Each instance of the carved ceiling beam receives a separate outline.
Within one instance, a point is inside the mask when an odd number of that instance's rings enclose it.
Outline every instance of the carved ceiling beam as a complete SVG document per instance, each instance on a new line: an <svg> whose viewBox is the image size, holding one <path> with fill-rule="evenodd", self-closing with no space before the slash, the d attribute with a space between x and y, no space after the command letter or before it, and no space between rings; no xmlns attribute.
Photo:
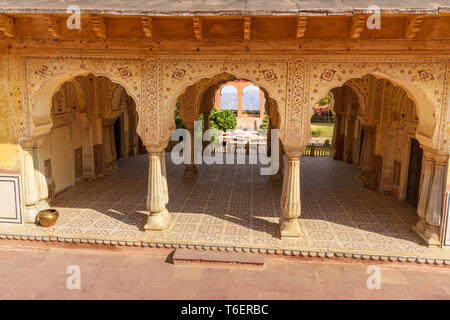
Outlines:
<svg viewBox="0 0 450 320"><path fill-rule="evenodd" d="M151 17L142 17L142 25L144 33L147 38L152 39L154 34L153 29L153 18Z"/></svg>
<svg viewBox="0 0 450 320"><path fill-rule="evenodd" d="M297 30L296 35L297 39L305 37L304 36L306 31L307 25L307 17L298 17L297 20Z"/></svg>
<svg viewBox="0 0 450 320"><path fill-rule="evenodd" d="M93 27L96 33L96 34L99 38L106 39L107 35L107 29L106 22L105 18L100 16L95 15L93 16L92 17L92 21Z"/></svg>
<svg viewBox="0 0 450 320"><path fill-rule="evenodd" d="M61 33L61 27L60 22L58 18L54 16L46 15L44 18L49 32L52 36L52 37L56 39L60 37Z"/></svg>
<svg viewBox="0 0 450 320"><path fill-rule="evenodd" d="M9 38L15 37L17 33L16 29L16 25L14 20L15 19L11 17L3 14L0 14L0 31L7 37L11 37Z"/></svg>
<svg viewBox="0 0 450 320"><path fill-rule="evenodd" d="M244 39L246 40L250 40L251 38L251 17L245 17L244 20Z"/></svg>
<svg viewBox="0 0 450 320"><path fill-rule="evenodd" d="M196 17L194 18L193 19L193 23L194 31L196 39L202 39L202 22L201 18L197 17Z"/></svg>
<svg viewBox="0 0 450 320"><path fill-rule="evenodd" d="M422 26L423 22L423 15L416 15L408 17L407 21L406 30L406 38L411 39L416 37L416 35L420 30Z"/></svg>
<svg viewBox="0 0 450 320"><path fill-rule="evenodd" d="M366 25L367 16L365 15L353 15L352 18L351 30L350 35L352 39L359 39L360 37L360 35L364 28L365 23Z"/></svg>

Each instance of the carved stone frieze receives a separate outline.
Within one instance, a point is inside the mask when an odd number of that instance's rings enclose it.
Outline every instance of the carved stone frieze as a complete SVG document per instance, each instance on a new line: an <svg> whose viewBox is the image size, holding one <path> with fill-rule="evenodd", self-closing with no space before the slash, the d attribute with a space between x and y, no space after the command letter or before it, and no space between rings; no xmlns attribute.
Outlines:
<svg viewBox="0 0 450 320"><path fill-rule="evenodd" d="M425 100L432 104L434 108L433 112L437 115L441 113L444 109L448 109L448 103L444 95L447 89L445 80L446 76L445 72L447 64L446 60L434 58L394 57L374 57L370 56L366 57L353 56L351 57L322 57L308 59L307 64L310 81L307 87L307 97L306 101L310 106L304 110L311 110L313 105L319 100L332 88L340 86L350 79L356 79L361 78L365 75L370 74L390 80L396 85L400 86L406 90L411 96L424 97ZM436 135L435 133L430 131L433 125L427 124L422 126L428 130L427 134L432 137L436 147L441 148L444 141L444 137L443 128L440 128L440 134ZM425 106L419 104L419 114L425 115L427 112L427 121L434 117L427 108L429 105ZM304 126L310 118L304 117Z"/></svg>
<svg viewBox="0 0 450 320"><path fill-rule="evenodd" d="M246 57L178 56L165 56L142 58L133 58L118 56L89 56L85 57L69 56L30 56L24 58L26 75L27 99L33 119L34 98L48 85L69 80L73 77L91 73L97 76L104 76L114 83L122 85L136 102L136 106L139 117L138 131L145 144L167 141L172 125L176 99L185 92L186 88L202 79L211 79L220 74L227 74L238 79L246 79L263 88L277 104L280 117L281 138L295 145L300 145L309 140L309 124L313 105L319 100L332 88L341 86L350 79L360 79L369 74L392 81L395 85L404 88L412 98L419 93L423 99L433 105L434 113L435 125L429 125L426 129L438 126L439 128L433 136L434 143L440 148L446 143L448 104L448 80L446 84L447 60L435 58L365 56L275 57L254 56ZM417 113L422 116L424 111L419 104ZM364 88L361 93L364 97Z"/></svg>

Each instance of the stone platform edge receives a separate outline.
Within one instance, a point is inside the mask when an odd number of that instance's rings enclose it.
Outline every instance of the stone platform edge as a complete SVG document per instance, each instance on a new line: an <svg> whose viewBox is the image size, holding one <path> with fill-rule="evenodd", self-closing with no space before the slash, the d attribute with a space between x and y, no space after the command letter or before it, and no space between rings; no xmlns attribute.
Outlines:
<svg viewBox="0 0 450 320"><path fill-rule="evenodd" d="M384 255L378 254L370 254L346 252L338 250L302 250L286 249L260 248L245 246L194 244L168 242L117 240L94 238L84 238L60 236L44 236L34 235L6 234L0 234L0 239L29 241L60 242L78 244L116 245L120 246L177 249L185 249L208 250L227 252L235 252L273 254L277 255L328 258L348 258L377 261L402 262L437 265L450 265L450 258L422 257L411 255L402 255L388 254Z"/></svg>

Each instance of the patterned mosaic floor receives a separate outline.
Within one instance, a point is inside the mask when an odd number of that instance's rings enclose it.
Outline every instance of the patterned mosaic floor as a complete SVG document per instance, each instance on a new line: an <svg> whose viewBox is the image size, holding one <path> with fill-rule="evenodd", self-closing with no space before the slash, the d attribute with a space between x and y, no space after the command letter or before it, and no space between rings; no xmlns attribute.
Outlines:
<svg viewBox="0 0 450 320"><path fill-rule="evenodd" d="M404 201L395 200L392 196L363 188L357 177L359 169L340 161L334 161L326 157L303 157L301 171L302 214L300 221L303 236L298 239L279 239L278 220L280 216L279 200L282 186L269 184L269 177L259 175L259 167L255 165L198 165L198 179L194 182L182 182L184 166L172 164L168 154L167 167L170 198L168 207L172 218L165 232L144 232L143 227L146 221L145 202L147 183L148 159L145 155L119 161L119 169L108 177L80 184L57 197L51 205L60 211L60 217L55 226L48 228L36 226L0 226L0 234L13 234L43 236L56 236L76 238L222 246L238 246L246 248L258 248L333 252L450 259L450 250L426 247L424 242L410 228L417 220L415 209Z"/></svg>

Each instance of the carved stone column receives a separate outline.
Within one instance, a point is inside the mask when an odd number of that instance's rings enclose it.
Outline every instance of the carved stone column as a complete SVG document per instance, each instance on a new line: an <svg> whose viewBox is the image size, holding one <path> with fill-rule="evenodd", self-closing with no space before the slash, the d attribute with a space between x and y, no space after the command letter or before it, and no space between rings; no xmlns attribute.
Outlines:
<svg viewBox="0 0 450 320"><path fill-rule="evenodd" d="M429 245L440 245L440 229L442 221L443 213L443 204L445 192L445 183L446 165L446 161L437 160L435 163L432 188L431 186L430 199L428 205L426 217L426 221L428 224L424 234L427 241Z"/></svg>
<svg viewBox="0 0 450 320"><path fill-rule="evenodd" d="M395 143L395 139L396 129L386 129L385 134L385 138L384 142L385 148L383 165L382 172L381 182L380 187L382 192L390 193L393 192L394 187L393 184L393 173L394 161Z"/></svg>
<svg viewBox="0 0 450 320"><path fill-rule="evenodd" d="M280 229L281 237L299 237L301 234L298 219L301 213L300 186L300 158L303 148L294 149L289 148L285 149L286 157L286 164L285 175L283 183L282 194L280 203L281 207L282 215L280 219Z"/></svg>
<svg viewBox="0 0 450 320"><path fill-rule="evenodd" d="M243 90L244 89L243 87L239 85L240 86L235 86L235 87L237 90L238 105L237 116L239 119L242 115L242 108Z"/></svg>
<svg viewBox="0 0 450 320"><path fill-rule="evenodd" d="M115 142L114 125L111 125L109 128L110 141L111 159L111 166L113 170L117 169L117 162L116 164L117 157L116 146Z"/></svg>
<svg viewBox="0 0 450 320"><path fill-rule="evenodd" d="M183 178L183 180L188 181L195 179L197 174L197 170L194 163L194 157L195 151L194 144L195 138L194 125L194 121L185 121L183 123L187 131L189 132L190 136L190 153L186 152L186 150L184 150L185 154L185 168Z"/></svg>
<svg viewBox="0 0 450 320"><path fill-rule="evenodd" d="M334 126L332 141L331 148L331 155L333 160L338 160L339 158L339 145L340 141L339 140L341 128L341 120L342 116L340 114L336 114L334 121L335 125Z"/></svg>
<svg viewBox="0 0 450 320"><path fill-rule="evenodd" d="M371 185L374 177L372 172L373 164L372 164L374 152L375 144L375 128L365 128L360 161L360 167L361 169L360 178L363 182L364 186L367 187Z"/></svg>
<svg viewBox="0 0 450 320"><path fill-rule="evenodd" d="M419 221L413 228L428 244L430 246L438 246L441 244L440 233L440 229L443 218L443 204L445 193L445 187L446 183L445 178L447 168L446 165L448 160L446 156L433 155L433 156L426 155L423 161L422 170L423 174L422 177L421 186L418 209Z"/></svg>
<svg viewBox="0 0 450 320"><path fill-rule="evenodd" d="M112 162L111 145L110 136L110 132L108 127L103 127L103 144L104 164L104 173L106 174L110 174L113 170L111 162Z"/></svg>
<svg viewBox="0 0 450 320"><path fill-rule="evenodd" d="M353 134L355 121L355 117L347 117L346 136L345 134L344 143L344 160L348 163L352 163L352 159L353 159L352 155L353 145Z"/></svg>
<svg viewBox="0 0 450 320"><path fill-rule="evenodd" d="M418 202L417 213L419 217L419 220L413 228L420 236L424 235L427 224L426 221L426 216L427 210L434 173L434 161L431 156L427 151L424 151L422 161L421 176L419 196Z"/></svg>
<svg viewBox="0 0 450 320"><path fill-rule="evenodd" d="M33 142L31 140L27 140L22 142L22 146L23 150L20 159L21 163L20 164L23 182L23 192L25 208L24 209L24 223L35 223L36 217L39 211L38 203L40 199L40 195L38 186L36 180L36 174L34 166L34 162L33 158L34 152Z"/></svg>
<svg viewBox="0 0 450 320"><path fill-rule="evenodd" d="M38 191L39 199L37 205L39 211L49 209L49 205L47 201L48 195L48 187L45 175L45 168L43 152L43 138L42 136L37 139L36 144L34 147L34 165L36 178L36 182Z"/></svg>
<svg viewBox="0 0 450 320"><path fill-rule="evenodd" d="M146 146L149 153L149 167L148 180L147 203L147 209L149 214L146 225L144 227L145 230L163 230L169 218L169 214L165 204L168 202L167 183L165 173L165 159L162 155L165 147Z"/></svg>
<svg viewBox="0 0 450 320"><path fill-rule="evenodd" d="M83 178L90 180L94 175L94 163L92 131L91 127L91 123L87 117L85 113L80 113L79 115L81 122L82 138L83 172Z"/></svg>
<svg viewBox="0 0 450 320"><path fill-rule="evenodd" d="M265 110L264 105L265 105L264 101L265 97L264 93L261 89L260 91L260 112L259 116L262 120L264 118L265 114L264 115Z"/></svg>
<svg viewBox="0 0 450 320"><path fill-rule="evenodd" d="M162 182L163 187L164 201L163 200L165 207L168 203L169 198L168 191L167 175L166 168L166 153L164 149L159 155L160 157L161 170Z"/></svg>

